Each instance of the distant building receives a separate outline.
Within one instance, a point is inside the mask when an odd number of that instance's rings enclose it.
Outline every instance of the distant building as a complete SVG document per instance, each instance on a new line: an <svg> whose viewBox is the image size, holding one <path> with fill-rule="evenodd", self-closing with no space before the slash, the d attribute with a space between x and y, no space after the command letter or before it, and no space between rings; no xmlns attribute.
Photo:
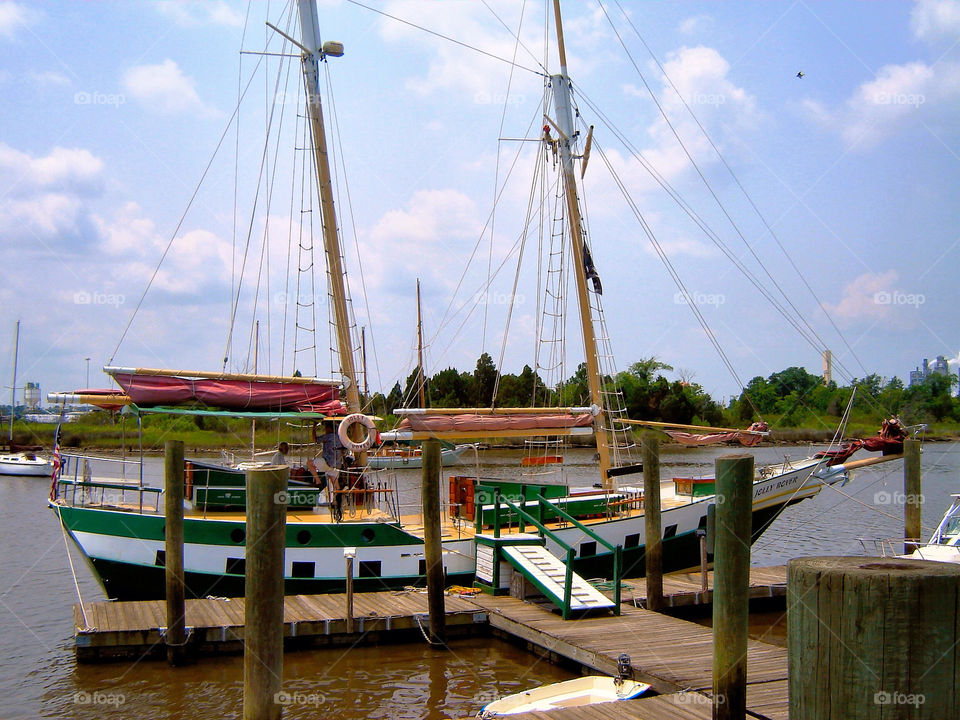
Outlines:
<svg viewBox="0 0 960 720"><path fill-rule="evenodd" d="M939 354L931 366L928 359L924 358L921 366L910 372L909 377L909 385L913 385L922 383L933 374L950 375L949 363L945 356Z"/></svg>
<svg viewBox="0 0 960 720"><path fill-rule="evenodd" d="M38 383L31 382L27 382L24 388L24 404L31 410L36 410L40 407L41 397L41 390Z"/></svg>
<svg viewBox="0 0 960 720"><path fill-rule="evenodd" d="M832 381L832 354L831 350L827 349L823 353L823 380L825 385L829 385Z"/></svg>

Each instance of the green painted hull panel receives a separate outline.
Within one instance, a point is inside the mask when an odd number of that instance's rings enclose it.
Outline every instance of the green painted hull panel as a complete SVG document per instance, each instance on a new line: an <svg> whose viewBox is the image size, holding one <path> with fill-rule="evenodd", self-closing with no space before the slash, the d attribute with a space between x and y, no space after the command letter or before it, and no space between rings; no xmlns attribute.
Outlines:
<svg viewBox="0 0 960 720"><path fill-rule="evenodd" d="M286 529L286 542L288 547L319 547L422 545L423 540L405 531L396 524L372 522L315 523L288 523ZM165 517L158 515L142 515L130 512L64 507L59 508L65 526L72 532L83 532L127 538L160 541L164 539ZM184 543L244 547L246 539L244 521L185 518L184 523Z"/></svg>

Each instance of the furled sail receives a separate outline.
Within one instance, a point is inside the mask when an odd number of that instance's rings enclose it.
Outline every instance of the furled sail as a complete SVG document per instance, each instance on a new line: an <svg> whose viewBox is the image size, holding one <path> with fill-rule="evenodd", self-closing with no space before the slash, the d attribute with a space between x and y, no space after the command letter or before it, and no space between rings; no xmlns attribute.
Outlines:
<svg viewBox="0 0 960 720"><path fill-rule="evenodd" d="M133 403L141 407L198 404L209 407L240 411L306 411L326 413L342 413L345 408L339 397L339 389L337 381L312 378L224 374L197 372L107 367L105 371L112 375Z"/></svg>
<svg viewBox="0 0 960 720"><path fill-rule="evenodd" d="M763 435L768 429L767 423L755 422L746 430L742 431L738 430L717 433L697 434L673 430L665 430L666 434L678 442L688 445L703 445L739 441L741 445L748 447L756 445L762 441Z"/></svg>

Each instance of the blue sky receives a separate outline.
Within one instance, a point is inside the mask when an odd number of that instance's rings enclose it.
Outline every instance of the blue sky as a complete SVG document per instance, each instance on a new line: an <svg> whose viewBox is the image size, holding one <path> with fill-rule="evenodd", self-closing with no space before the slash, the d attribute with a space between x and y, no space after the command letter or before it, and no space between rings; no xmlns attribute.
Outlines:
<svg viewBox="0 0 960 720"><path fill-rule="evenodd" d="M583 120L594 125L596 144L584 182L594 260L603 281L606 319L619 367L653 354L721 398L739 389L606 172L615 169L742 381L798 364L820 373L820 343L806 341L652 180L617 137L622 134L670 182L766 289L778 287L838 359L838 380L873 372L903 377L925 357L959 356L957 269L960 265L960 126L960 4L953 2L887 3L622 3L633 29L615 4L588 2L564 6L570 70ZM0 1L0 244L4 260L0 276L0 369L11 362L14 320L23 319L20 381L40 381L44 391L82 388L89 356L92 386L107 386L97 369L106 363L198 369L251 369L251 322L260 319L259 369L291 373L294 336L287 237L301 233L295 150L297 75L278 71L281 60L238 52L281 51L282 41L263 21L286 27L290 19L285 3L32 3ZM538 144L514 141L539 136L543 82L537 63L558 70L555 53L543 61L543 4L411 1L375 3L385 12L509 60L516 50L512 31L521 26L516 68L347 2L320 2L321 33L345 43L346 55L329 62L328 118L336 109L338 207L358 319L367 329L371 389L388 388L415 365L414 279L423 279L428 369L469 368L485 349L510 373L533 361L537 323L535 237L528 238L519 272L516 247L528 199L528 173ZM332 374L323 275L300 295L318 297L318 375ZM264 176L273 181L256 192L271 96L278 77L283 96L272 117L281 137L267 146ZM227 345L232 296L250 230L250 241L230 351ZM750 196L748 202L671 87L675 86ZM171 248L115 356L126 324L171 237ZM706 188L652 101L652 91L711 187ZM225 139L181 227L176 227L221 136ZM513 165L490 235L488 222L495 189ZM231 122L239 91L251 77L237 130ZM295 367L314 373L312 353L300 350ZM572 373L581 350L571 342L566 369ZM511 295L514 300L508 335L504 330Z"/></svg>

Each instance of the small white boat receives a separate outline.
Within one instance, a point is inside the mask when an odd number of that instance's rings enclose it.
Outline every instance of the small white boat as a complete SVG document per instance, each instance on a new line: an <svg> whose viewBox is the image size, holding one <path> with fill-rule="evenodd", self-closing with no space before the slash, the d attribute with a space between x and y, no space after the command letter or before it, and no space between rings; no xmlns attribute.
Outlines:
<svg viewBox="0 0 960 720"><path fill-rule="evenodd" d="M0 454L0 475L29 476L51 476L52 466L49 461L30 452L16 452L14 453Z"/></svg>
<svg viewBox="0 0 960 720"><path fill-rule="evenodd" d="M562 708L575 707L633 699L647 692L651 686L627 678L632 673L629 655L621 654L618 660L618 677L598 676L586 676L567 681L542 686L501 698L484 706L477 716L481 719L530 712L545 711Z"/></svg>
<svg viewBox="0 0 960 720"><path fill-rule="evenodd" d="M367 460L369 467L376 469L422 468L422 452L420 448L384 448L372 452L368 455ZM467 450L476 446L469 444L461 444L451 448L446 448L441 451L441 465L445 467L455 465L460 462L462 454Z"/></svg>
<svg viewBox="0 0 960 720"><path fill-rule="evenodd" d="M905 558L937 561L942 562L960 563L960 494L952 494L953 500L928 543L918 546L912 553L900 556Z"/></svg>

